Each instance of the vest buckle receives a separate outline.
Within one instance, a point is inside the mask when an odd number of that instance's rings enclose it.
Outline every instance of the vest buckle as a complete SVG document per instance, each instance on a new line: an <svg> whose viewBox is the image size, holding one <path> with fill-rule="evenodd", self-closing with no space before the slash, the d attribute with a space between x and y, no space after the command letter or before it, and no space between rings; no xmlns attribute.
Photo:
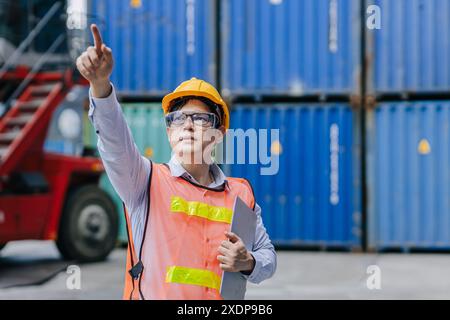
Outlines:
<svg viewBox="0 0 450 320"><path fill-rule="evenodd" d="M141 260L135 264L129 271L129 273L135 281L136 280L137 280L141 274L144 268L142 261Z"/></svg>

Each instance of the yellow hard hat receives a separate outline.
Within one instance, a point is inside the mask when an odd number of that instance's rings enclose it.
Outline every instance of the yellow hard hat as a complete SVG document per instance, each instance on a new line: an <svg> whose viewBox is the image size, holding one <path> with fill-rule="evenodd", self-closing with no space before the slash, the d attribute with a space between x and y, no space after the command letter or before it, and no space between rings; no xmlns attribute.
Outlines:
<svg viewBox="0 0 450 320"><path fill-rule="evenodd" d="M169 113L169 108L172 101L178 98L188 96L197 96L204 97L210 100L218 105L222 108L224 116L222 123L227 130L229 127L229 111L228 107L222 98L217 90L209 83L203 80L194 77L189 80L182 82L173 92L168 94L163 98L162 103L162 108L165 114Z"/></svg>

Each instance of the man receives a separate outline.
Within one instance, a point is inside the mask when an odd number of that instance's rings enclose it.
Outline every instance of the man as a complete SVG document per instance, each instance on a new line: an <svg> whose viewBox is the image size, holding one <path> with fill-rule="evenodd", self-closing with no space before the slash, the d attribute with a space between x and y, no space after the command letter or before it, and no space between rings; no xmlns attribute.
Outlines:
<svg viewBox="0 0 450 320"><path fill-rule="evenodd" d="M251 187L246 180L226 177L219 167L211 161L211 151L216 143L220 142L229 126L229 114L227 106L215 88L203 81L194 78L184 82L172 93L164 97L162 105L164 110L168 136L173 152L169 164L156 164L141 156L134 143L109 79L113 66L112 50L103 44L97 25L91 25L95 44L87 49L77 60L77 68L90 83L90 95L91 103L89 115L98 136L98 148L110 181L124 203L129 235L129 244L124 299L221 299L219 291L223 271L240 272L243 277L254 283L258 283L272 276L276 269L276 253L263 225L260 207L256 204ZM252 251L247 251L241 239L229 230L234 202L238 195L249 207L254 208L257 215L257 228Z"/></svg>

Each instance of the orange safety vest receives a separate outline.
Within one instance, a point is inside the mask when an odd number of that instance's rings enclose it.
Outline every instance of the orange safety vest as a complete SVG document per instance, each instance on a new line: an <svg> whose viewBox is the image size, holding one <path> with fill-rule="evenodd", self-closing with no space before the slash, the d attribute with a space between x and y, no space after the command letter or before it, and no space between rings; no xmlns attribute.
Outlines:
<svg viewBox="0 0 450 320"><path fill-rule="evenodd" d="M153 164L149 181L148 209L140 252L136 253L127 212L124 205L129 240L125 280L124 299L223 299L219 293L223 271L217 258L219 254L218 249L222 241L227 239L224 232L230 230L234 201L238 195L252 209L255 205L253 191L247 180L238 178L227 178L229 191L224 188L212 189L198 185L182 177L173 177L167 164Z"/></svg>

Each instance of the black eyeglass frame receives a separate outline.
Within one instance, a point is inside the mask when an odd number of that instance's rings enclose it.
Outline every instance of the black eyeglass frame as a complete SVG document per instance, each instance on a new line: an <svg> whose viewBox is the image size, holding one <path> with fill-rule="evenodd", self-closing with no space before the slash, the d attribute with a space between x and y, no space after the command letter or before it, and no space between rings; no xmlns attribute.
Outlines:
<svg viewBox="0 0 450 320"><path fill-rule="evenodd" d="M183 126L188 117L191 118L192 123L196 126L204 128L217 128L220 124L220 120L218 116L214 113L210 112L184 112L180 110L179 110L168 113L165 117L165 122L167 127L171 127L172 126L174 121L174 117L177 115L182 115L184 116L183 123L181 123L177 125L176 124L173 126ZM211 120L213 121L207 121L211 124L203 125L199 125L194 119L195 116L199 116L200 115L208 115Z"/></svg>

